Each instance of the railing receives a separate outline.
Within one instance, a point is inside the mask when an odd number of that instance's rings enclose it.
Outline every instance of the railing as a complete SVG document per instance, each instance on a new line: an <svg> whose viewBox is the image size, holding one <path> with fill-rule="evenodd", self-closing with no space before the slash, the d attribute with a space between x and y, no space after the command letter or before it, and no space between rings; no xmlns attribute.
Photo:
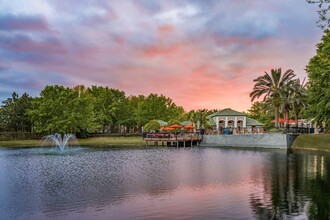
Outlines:
<svg viewBox="0 0 330 220"><path fill-rule="evenodd" d="M285 127L284 133L302 134L314 133L314 128L298 127L287 127L286 129Z"/></svg>
<svg viewBox="0 0 330 220"><path fill-rule="evenodd" d="M199 132L182 132L184 133L178 132L156 132L158 133L146 132L148 133L143 133L143 138L144 140L155 141L182 141L197 140L201 140L203 139L203 135Z"/></svg>

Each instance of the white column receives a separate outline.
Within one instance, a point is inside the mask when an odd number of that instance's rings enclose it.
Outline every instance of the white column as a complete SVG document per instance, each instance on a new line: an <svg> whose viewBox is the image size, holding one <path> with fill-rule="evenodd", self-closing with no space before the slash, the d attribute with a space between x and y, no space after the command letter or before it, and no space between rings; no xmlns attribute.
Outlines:
<svg viewBox="0 0 330 220"><path fill-rule="evenodd" d="M216 118L215 116L216 122L216 128L218 132L219 130L219 116L217 116Z"/></svg>
<svg viewBox="0 0 330 220"><path fill-rule="evenodd" d="M243 120L243 127L246 128L246 117L244 117Z"/></svg>
<svg viewBox="0 0 330 220"><path fill-rule="evenodd" d="M225 120L225 128L229 127L228 126L228 117L226 115Z"/></svg>
<svg viewBox="0 0 330 220"><path fill-rule="evenodd" d="M237 117L235 117L234 120L234 128L237 128Z"/></svg>

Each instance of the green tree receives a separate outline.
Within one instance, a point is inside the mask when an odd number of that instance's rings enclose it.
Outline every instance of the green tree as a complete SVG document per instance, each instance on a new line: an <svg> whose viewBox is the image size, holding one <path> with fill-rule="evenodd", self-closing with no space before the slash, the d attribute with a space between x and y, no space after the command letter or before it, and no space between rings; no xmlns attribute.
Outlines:
<svg viewBox="0 0 330 220"><path fill-rule="evenodd" d="M330 29L330 18L329 14L330 8L330 0L306 0L308 3L313 4L317 4L319 9L318 12L319 16L318 25L321 29L325 30L326 29Z"/></svg>
<svg viewBox="0 0 330 220"><path fill-rule="evenodd" d="M168 122L167 126L170 126L176 124L180 125L180 121L176 119L172 119L169 121Z"/></svg>
<svg viewBox="0 0 330 220"><path fill-rule="evenodd" d="M295 80L292 86L292 93L290 97L290 100L291 108L294 114L295 120L295 126L298 127L298 123L299 115L303 113L304 109L307 107L307 97L306 84L304 84L304 80L301 84L300 81L300 79L296 79L298 80Z"/></svg>
<svg viewBox="0 0 330 220"><path fill-rule="evenodd" d="M293 87L291 86L285 86L280 90L280 94L281 101L280 108L281 113L282 111L283 117L287 122L286 123L288 126L288 121L290 117L290 112L292 105L291 106L292 102Z"/></svg>
<svg viewBox="0 0 330 220"><path fill-rule="evenodd" d="M95 120L102 128L103 134L105 131L110 132L110 126L118 125L123 119L119 117L124 115L120 113L122 113L126 99L124 92L106 87L98 86L93 86L87 90L94 98L94 106Z"/></svg>
<svg viewBox="0 0 330 220"><path fill-rule="evenodd" d="M307 75L309 80L307 86L308 106L307 113L309 118L313 118L316 122L320 124L325 121L327 128L330 124L330 62L330 30L326 30L324 35L321 41L317 46L317 54L311 58L306 68Z"/></svg>
<svg viewBox="0 0 330 220"><path fill-rule="evenodd" d="M208 109L200 109L196 111L194 110L190 110L192 111L188 112L188 117L191 122L198 128L196 129L204 128L208 127L207 122L207 115L210 113L206 110Z"/></svg>
<svg viewBox="0 0 330 220"><path fill-rule="evenodd" d="M128 98L129 110L127 111L131 111L129 113L129 117L127 118L130 122L130 126L133 128L133 132L135 132L137 128L140 132L141 130L142 124L138 123L139 119L138 113L138 109L139 103L141 103L145 101L146 97L142 95L138 95L140 96L129 96Z"/></svg>
<svg viewBox="0 0 330 220"><path fill-rule="evenodd" d="M118 107L119 111L116 113L117 119L118 124L121 125L125 126L124 133L129 133L130 128L136 126L137 124L135 118L136 112L136 108L134 108L129 98L125 98L119 103Z"/></svg>
<svg viewBox="0 0 330 220"><path fill-rule="evenodd" d="M79 94L79 91L61 86L56 85L54 86L46 86L38 98L34 99L32 103L32 108L28 112L28 113L32 120L35 131L39 133L44 133L48 134L57 132L62 133L75 133L85 131L94 131L97 127L94 120L93 103L93 98L87 93Z"/></svg>
<svg viewBox="0 0 330 220"><path fill-rule="evenodd" d="M279 125L278 121L279 117L279 111L281 103L281 97L280 92L283 88L291 86L293 82L293 80L292 80L295 76L294 72L290 69L286 71L282 76L282 73L281 68L278 69L272 69L270 74L269 75L266 71L264 75L263 75L253 80L253 81L257 83L255 84L253 90L250 94L251 100L252 102L257 98L264 96L264 100L269 99L274 109L275 117L275 126L278 127Z"/></svg>
<svg viewBox="0 0 330 220"><path fill-rule="evenodd" d="M264 127L266 128L270 128L274 127L274 123L272 121L274 118L274 113L270 105L271 104L266 101L264 102L261 102L255 101L250 108L247 113L248 116L261 122L264 123Z"/></svg>
<svg viewBox="0 0 330 220"><path fill-rule="evenodd" d="M157 94L151 94L147 97L143 100L144 101L139 102L137 110L137 122L140 126L144 125L151 120L156 119L162 120L164 121L168 121L171 119L176 119L180 117L184 114L184 111L182 107L178 107L171 99L166 97L162 95L158 96Z"/></svg>
<svg viewBox="0 0 330 220"><path fill-rule="evenodd" d="M147 123L144 127L144 130L147 132L154 131L158 131L160 128L160 123L156 120L151 120L151 121Z"/></svg>
<svg viewBox="0 0 330 220"><path fill-rule="evenodd" d="M0 109L0 126L1 130L6 131L16 131L14 132L23 131L31 131L31 126L32 124L30 119L27 114L27 112L31 107L32 97L31 97L26 93L24 93L20 98L19 95L15 92L13 92L11 98L9 98L2 102L3 104Z"/></svg>

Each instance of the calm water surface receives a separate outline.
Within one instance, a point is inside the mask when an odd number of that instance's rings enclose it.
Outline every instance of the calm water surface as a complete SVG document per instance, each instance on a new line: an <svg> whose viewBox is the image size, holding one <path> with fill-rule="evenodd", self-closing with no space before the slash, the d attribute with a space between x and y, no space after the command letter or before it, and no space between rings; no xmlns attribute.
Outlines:
<svg viewBox="0 0 330 220"><path fill-rule="evenodd" d="M243 150L212 148L156 148L134 149L108 149L72 148L63 153L53 149L42 148L24 149L0 149L0 219L20 219L24 220L53 219L93 219L97 220L114 219L330 219L330 154L313 152L288 154L285 150Z"/></svg>

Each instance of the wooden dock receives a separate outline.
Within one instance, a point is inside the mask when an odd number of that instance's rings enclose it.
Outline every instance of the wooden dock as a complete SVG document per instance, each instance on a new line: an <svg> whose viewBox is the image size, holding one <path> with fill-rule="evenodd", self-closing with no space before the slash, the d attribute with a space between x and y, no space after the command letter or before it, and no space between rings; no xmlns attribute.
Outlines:
<svg viewBox="0 0 330 220"><path fill-rule="evenodd" d="M176 133L174 132L170 133L160 132L158 133L144 133L143 138L143 139L146 143L146 147L150 142L153 143L156 147L159 143L162 145L178 147L184 147L199 146L199 144L203 139L203 135L200 134L200 132L190 132Z"/></svg>

